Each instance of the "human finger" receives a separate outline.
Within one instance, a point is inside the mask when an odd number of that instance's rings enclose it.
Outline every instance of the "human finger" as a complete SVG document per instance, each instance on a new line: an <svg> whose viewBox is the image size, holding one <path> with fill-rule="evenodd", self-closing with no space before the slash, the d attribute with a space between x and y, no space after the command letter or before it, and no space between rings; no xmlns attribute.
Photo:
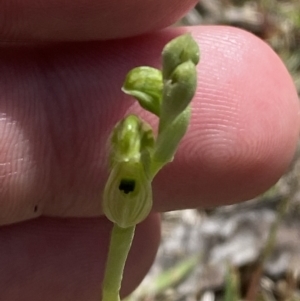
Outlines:
<svg viewBox="0 0 300 301"><path fill-rule="evenodd" d="M13 42L21 42L64 41L84 41L123 38L157 30L170 25L176 21L195 5L197 1L193 0L146 0L142 1L134 0L119 1L107 0L78 0L74 1L68 0L61 1L55 0L50 1L46 0L39 1L31 0L25 2L20 1L5 0L0 2L0 41Z"/></svg>
<svg viewBox="0 0 300 301"><path fill-rule="evenodd" d="M6 300L31 301L51 301L55 300L60 301L70 300L75 301L99 301L101 296L101 285L104 272L110 233L112 224L104 218L86 219L65 219L39 218L34 220L0 228L0 234L1 254L0 258L1 268L0 281L1 299ZM123 296L129 294L141 281L149 269L154 259L160 241L160 224L158 215L151 215L147 220L137 226L136 233L124 272L124 278L121 291Z"/></svg>
<svg viewBox="0 0 300 301"><path fill-rule="evenodd" d="M112 128L126 113L139 111L137 104L121 93L120 88L127 72L132 68L139 65L160 66L160 51L168 40L189 29L199 43L203 54L198 69L198 90L192 103L193 113L190 128L180 147L175 160L164 169L154 181L154 211L161 211L185 208L212 206L245 200L262 192L276 182L286 169L293 157L299 132L299 107L297 94L291 78L283 64L274 52L263 42L247 32L227 27L197 27L185 29L169 29L159 33L118 41L90 43L72 43L29 48L2 48L0 71L5 75L0 80L0 146L1 175L0 221L3 225L44 215L65 217L69 216L88 217L101 215L101 197L108 174L107 161L107 139ZM145 118L155 125L156 119L146 114Z"/></svg>

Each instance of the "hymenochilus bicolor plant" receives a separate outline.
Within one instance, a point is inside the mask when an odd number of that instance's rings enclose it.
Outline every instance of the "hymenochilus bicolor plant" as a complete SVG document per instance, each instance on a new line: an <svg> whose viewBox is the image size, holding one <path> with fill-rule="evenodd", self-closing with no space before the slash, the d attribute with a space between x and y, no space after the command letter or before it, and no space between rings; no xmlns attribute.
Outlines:
<svg viewBox="0 0 300 301"><path fill-rule="evenodd" d="M125 263L133 238L136 225L144 220L150 212L152 207L152 190L151 183L154 177L163 166L172 161L181 139L186 133L190 118L190 103L194 95L197 84L197 77L196 66L199 60L199 47L190 34L185 34L174 39L165 46L162 52L162 70L144 66L135 68L128 73L122 88L123 92L132 96L138 101L141 107L157 116L159 121L158 132L155 136L150 125L136 115L130 115L118 122L112 132L109 143L110 147L110 174L104 190L103 201L103 210L106 217L114 223L112 232L103 285L102 301L120 301L119 292Z"/></svg>

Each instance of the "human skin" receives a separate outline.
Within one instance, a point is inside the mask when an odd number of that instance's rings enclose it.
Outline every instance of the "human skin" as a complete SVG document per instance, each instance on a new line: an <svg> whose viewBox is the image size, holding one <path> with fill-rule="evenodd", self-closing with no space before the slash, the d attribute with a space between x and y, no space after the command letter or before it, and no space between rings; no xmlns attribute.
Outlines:
<svg viewBox="0 0 300 301"><path fill-rule="evenodd" d="M123 294L129 293L140 281L151 265L159 243L159 217L156 212L185 208L208 207L246 200L262 192L275 183L288 167L294 154L299 132L299 107L297 94L291 78L281 61L265 43L248 33L234 28L213 26L158 30L174 22L192 6L195 1L155 0L139 1L84 0L71 1L43 0L13 1L3 0L0 5L0 117L0 258L0 297L7 301L64 301L91 301L99 299L111 224L101 216L101 195L108 175L106 142L112 127L128 112L141 112L136 103L120 91L126 72L138 65L160 66L160 52L167 41L188 30L200 44L202 60L198 66L198 89L192 104L193 113L189 130L182 142L175 160L158 175L154 182L154 210L148 219L137 228L137 233L125 272ZM155 125L155 118L142 114L145 118ZM102 41L110 38L119 38L112 41Z"/></svg>

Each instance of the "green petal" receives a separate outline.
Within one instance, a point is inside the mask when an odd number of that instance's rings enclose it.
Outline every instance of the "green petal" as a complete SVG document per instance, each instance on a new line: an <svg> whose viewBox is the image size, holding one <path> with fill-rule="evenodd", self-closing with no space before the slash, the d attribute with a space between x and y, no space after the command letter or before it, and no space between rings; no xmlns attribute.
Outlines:
<svg viewBox="0 0 300 301"><path fill-rule="evenodd" d="M117 124L114 129L110 139L110 148L111 146L110 155L110 166L112 167L117 162L134 160L135 161L141 161L141 156L144 152L151 153L154 146L154 137L152 129L150 125L135 115L128 115Z"/></svg>

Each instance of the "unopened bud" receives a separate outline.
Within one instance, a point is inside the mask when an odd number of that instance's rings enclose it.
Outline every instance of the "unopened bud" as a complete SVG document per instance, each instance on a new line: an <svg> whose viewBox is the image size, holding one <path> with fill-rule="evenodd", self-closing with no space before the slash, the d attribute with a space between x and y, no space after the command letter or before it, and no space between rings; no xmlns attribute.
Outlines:
<svg viewBox="0 0 300 301"><path fill-rule="evenodd" d="M191 61L194 65L198 65L200 53L198 45L194 40L190 34L184 34L170 41L164 48L162 54L162 65L163 79L168 80L171 76L177 66L187 61Z"/></svg>
<svg viewBox="0 0 300 301"><path fill-rule="evenodd" d="M132 96L137 99L141 106L145 109L149 111L158 116L160 112L160 106L162 95L163 82L162 81L162 74L160 70L150 67L143 66L132 69L127 75L124 83L122 89L123 92Z"/></svg>

